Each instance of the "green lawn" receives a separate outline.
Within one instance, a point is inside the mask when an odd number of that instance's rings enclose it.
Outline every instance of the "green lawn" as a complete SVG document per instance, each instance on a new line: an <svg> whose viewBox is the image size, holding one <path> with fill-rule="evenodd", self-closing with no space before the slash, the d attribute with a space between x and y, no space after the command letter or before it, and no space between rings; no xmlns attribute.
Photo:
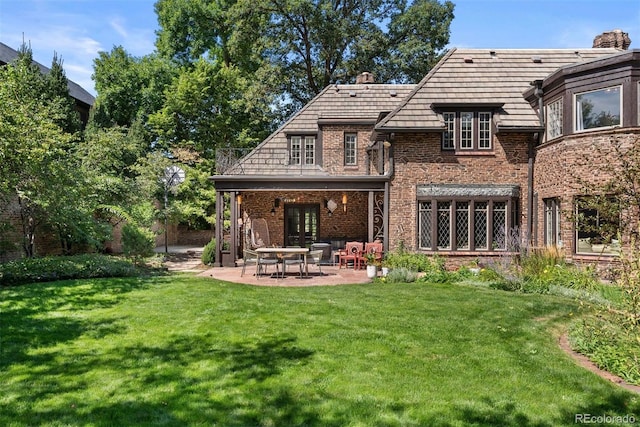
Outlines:
<svg viewBox="0 0 640 427"><path fill-rule="evenodd" d="M577 303L557 297L516 294L458 285L383 284L301 288L251 287L183 276L142 279L109 279L44 283L0 290L0 426L133 426L155 425L250 426L575 426L575 414L622 416L640 413L640 398L578 367L556 344L556 333L576 314Z"/></svg>

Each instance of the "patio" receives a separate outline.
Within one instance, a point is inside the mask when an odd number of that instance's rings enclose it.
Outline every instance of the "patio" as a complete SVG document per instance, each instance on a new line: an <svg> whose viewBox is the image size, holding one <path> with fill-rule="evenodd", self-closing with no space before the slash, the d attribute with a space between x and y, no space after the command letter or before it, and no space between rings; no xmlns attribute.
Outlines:
<svg viewBox="0 0 640 427"><path fill-rule="evenodd" d="M316 266L309 265L309 275L301 277L298 273L288 272L285 278L272 276L271 271L275 272L275 268L270 268L270 273L256 277L253 273L255 266L248 266L247 270L243 276L241 276L242 270L241 260L239 267L220 267L208 268L197 275L201 277L209 277L225 281L260 286L298 287L317 286L330 286L348 284L360 284L372 282L368 277L365 269L357 270L350 268L339 268L338 266L326 265L322 265L322 276L319 272Z"/></svg>
<svg viewBox="0 0 640 427"><path fill-rule="evenodd" d="M272 277L270 273L275 271L274 267L270 266L268 274L257 277L253 274L255 270L255 264L249 265L242 277L242 260L238 261L238 267L211 267L203 265L200 261L203 247L180 246L168 246L169 259L165 263L169 271L194 273L200 277L207 277L230 282L261 286L301 287L312 286L328 286L348 284L359 284L372 282L367 276L366 269L355 270L351 268L340 268L336 265L322 265L322 276L317 266L309 264L309 275L301 278L297 272L288 271L285 278ZM158 253L164 253L164 247L159 247L154 250Z"/></svg>

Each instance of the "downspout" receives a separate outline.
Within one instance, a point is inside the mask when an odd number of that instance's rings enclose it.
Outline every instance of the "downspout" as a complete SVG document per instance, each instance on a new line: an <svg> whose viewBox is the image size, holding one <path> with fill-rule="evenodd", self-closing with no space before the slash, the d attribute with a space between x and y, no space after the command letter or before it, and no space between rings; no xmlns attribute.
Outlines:
<svg viewBox="0 0 640 427"><path fill-rule="evenodd" d="M386 147L388 149L389 163L389 170L384 173L390 178L384 182L384 197L383 201L384 207L383 217L384 227L384 231L383 248L385 252L389 252L389 221L390 213L389 209L390 199L390 182L394 174L394 154L393 145L386 139L382 144L383 154Z"/></svg>
<svg viewBox="0 0 640 427"><path fill-rule="evenodd" d="M538 100L538 111L540 123L543 130L537 133L537 142L532 139L529 141L528 166L528 205L527 226L528 238L527 247L529 247L537 241L537 237L534 233L534 211L535 207L534 200L534 181L533 176L534 170L535 148L534 143L537 147L541 142L544 134L545 124L543 104L543 99L542 80L534 80L530 85L535 86L534 93Z"/></svg>

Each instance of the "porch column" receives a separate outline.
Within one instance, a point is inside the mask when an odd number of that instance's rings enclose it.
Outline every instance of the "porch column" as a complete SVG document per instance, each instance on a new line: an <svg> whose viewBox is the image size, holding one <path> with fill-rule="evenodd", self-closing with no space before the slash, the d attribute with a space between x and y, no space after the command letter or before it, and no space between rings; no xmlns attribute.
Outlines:
<svg viewBox="0 0 640 427"><path fill-rule="evenodd" d="M230 211L231 220L230 221L230 255L233 262L233 266L235 266L237 255L238 241L237 243L238 235L238 213L239 209L237 197L239 193L234 191L235 192L231 192Z"/></svg>
<svg viewBox="0 0 640 427"><path fill-rule="evenodd" d="M223 236L223 223L224 201L223 192L216 190L216 213L215 236L216 241L215 246L215 259L217 262L219 267L222 267L222 258Z"/></svg>
<svg viewBox="0 0 640 427"><path fill-rule="evenodd" d="M375 194L373 191L369 191L368 194L368 241L372 243L375 237L374 221L375 201Z"/></svg>
<svg viewBox="0 0 640 427"><path fill-rule="evenodd" d="M385 181L384 185L383 206L383 248L385 253L389 251L389 240L390 236L389 231L389 217L390 189L390 185L389 181Z"/></svg>

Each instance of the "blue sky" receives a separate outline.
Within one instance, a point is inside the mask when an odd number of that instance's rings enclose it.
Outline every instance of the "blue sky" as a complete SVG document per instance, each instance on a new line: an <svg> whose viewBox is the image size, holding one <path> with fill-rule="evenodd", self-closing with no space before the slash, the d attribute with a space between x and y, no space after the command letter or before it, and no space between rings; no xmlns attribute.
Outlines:
<svg viewBox="0 0 640 427"><path fill-rule="evenodd" d="M67 76L95 95L92 78L93 62L99 51L110 51L113 46L122 45L131 55L142 56L154 51L155 33L158 27L154 9L155 0L0 0L0 41L17 49L24 39L31 44L35 60L49 66L55 50L63 60ZM455 18L451 26L450 47L483 48L578 48L591 47L593 38L604 31L619 29L628 32L632 41L631 48L640 48L640 0L455 0Z"/></svg>

